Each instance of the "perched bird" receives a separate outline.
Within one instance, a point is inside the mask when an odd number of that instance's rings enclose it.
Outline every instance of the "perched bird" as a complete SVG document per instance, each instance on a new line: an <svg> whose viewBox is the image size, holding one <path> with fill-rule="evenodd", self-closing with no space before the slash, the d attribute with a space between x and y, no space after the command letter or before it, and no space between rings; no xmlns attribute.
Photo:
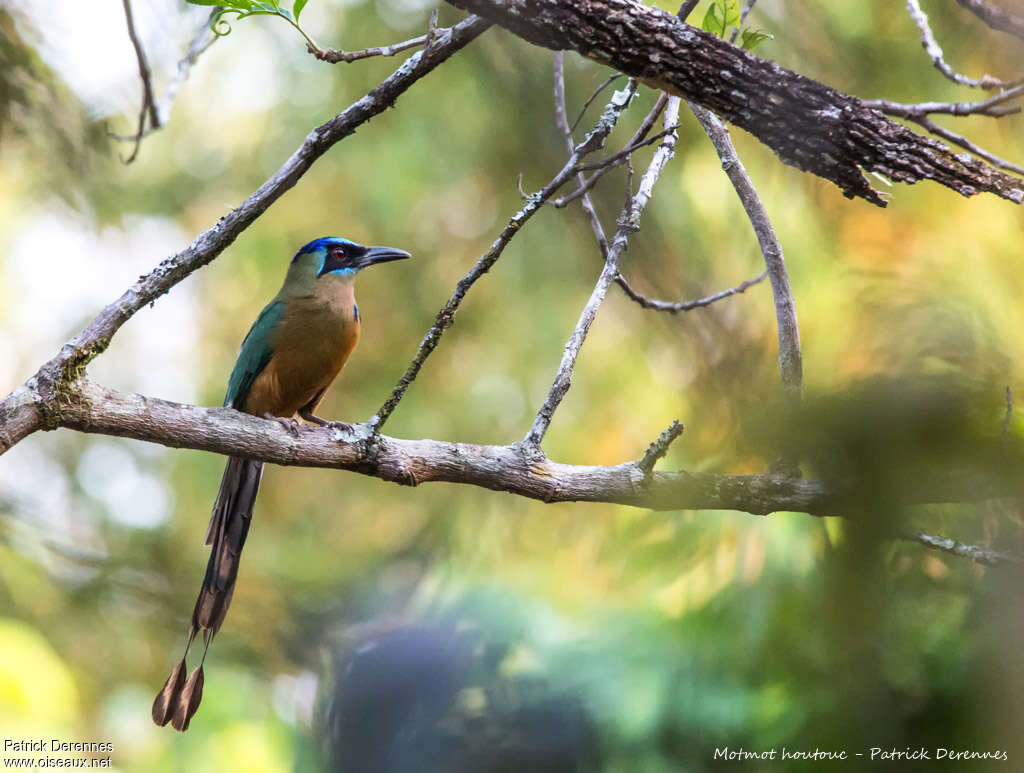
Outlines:
<svg viewBox="0 0 1024 773"><path fill-rule="evenodd" d="M244 340L229 381L224 405L256 416L294 422L294 415L320 425L330 424L312 413L359 341L360 316L354 295L355 273L369 265L411 257L406 251L388 247L366 247L343 238L325 237L305 244L292 259L281 290L259 315ZM185 652L153 703L152 715L156 724L185 731L200 702L203 685L203 664L209 644L223 623L233 594L243 546L248 532L262 472L263 463L239 457L229 457L206 535L206 544L212 546L206 573L192 616ZM185 658L197 633L203 632L204 648L202 663L186 678Z"/></svg>

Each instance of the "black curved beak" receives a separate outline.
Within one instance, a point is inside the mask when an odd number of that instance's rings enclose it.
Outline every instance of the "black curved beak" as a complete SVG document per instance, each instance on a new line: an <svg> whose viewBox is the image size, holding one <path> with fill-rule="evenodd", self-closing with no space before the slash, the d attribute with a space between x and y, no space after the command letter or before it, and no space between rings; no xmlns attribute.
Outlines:
<svg viewBox="0 0 1024 773"><path fill-rule="evenodd" d="M403 250L391 247L379 246L367 247L365 252L362 256L358 258L358 268L364 268L379 263L411 258L411 254Z"/></svg>

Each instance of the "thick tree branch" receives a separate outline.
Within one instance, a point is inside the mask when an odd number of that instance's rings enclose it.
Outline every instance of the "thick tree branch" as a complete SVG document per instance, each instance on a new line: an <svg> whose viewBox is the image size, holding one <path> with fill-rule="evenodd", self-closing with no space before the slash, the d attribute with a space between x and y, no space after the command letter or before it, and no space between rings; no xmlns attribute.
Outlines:
<svg viewBox="0 0 1024 773"><path fill-rule="evenodd" d="M862 169L908 184L930 179L967 196L986 191L1017 203L1024 201L1024 182L973 159L955 153L937 141L921 136L863 105L860 100L763 59L686 24L672 14L628 0L448 0L453 4L484 16L530 42L556 50L570 49L639 79L649 85L683 97L718 114L723 119L749 131L776 152L783 161L835 183L848 197L860 197L884 207L886 201L868 184Z"/></svg>
<svg viewBox="0 0 1024 773"><path fill-rule="evenodd" d="M109 305L81 332L70 341L21 388L0 402L0 455L30 432L55 426L49 414L61 401L64 388L68 381L78 376L91 359L104 350L117 330L139 310L165 293L194 271L209 263L234 241L242 232L300 179L316 160L335 144L355 132L357 128L392 105L408 88L486 30L491 23L477 17L470 17L441 35L428 47L410 57L390 76L361 99L312 132L278 171L238 207L220 219L216 225L198 235L187 248L160 263L153 271L142 277L117 300ZM33 408L25 403L28 398L36 403Z"/></svg>
<svg viewBox="0 0 1024 773"><path fill-rule="evenodd" d="M519 444L501 446L401 439L375 434L369 424L354 425L352 430L302 426L291 432L276 421L265 420L225 408L206 408L114 391L84 380L71 384L55 423L71 429L249 458L282 465L343 469L405 485L439 481L472 485L549 502L578 501L615 503L657 510L698 509L727 509L762 515L778 511L796 511L818 516L842 515L874 502L875 491L855 481L839 484L775 474L743 475L654 471L646 477L640 463L628 462L613 466L583 466L556 463ZM978 501L1024 494L1024 484L1019 476L940 472L932 476L916 475L893 494L894 504Z"/></svg>

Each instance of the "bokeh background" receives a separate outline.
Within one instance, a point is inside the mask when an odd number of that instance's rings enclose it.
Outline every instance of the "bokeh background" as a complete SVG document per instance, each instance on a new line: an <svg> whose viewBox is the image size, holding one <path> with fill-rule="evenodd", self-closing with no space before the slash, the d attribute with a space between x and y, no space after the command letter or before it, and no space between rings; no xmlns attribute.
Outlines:
<svg viewBox="0 0 1024 773"><path fill-rule="evenodd" d="M185 736L151 725L148 706L177 657L208 554L201 541L223 464L217 456L65 431L32 436L0 459L0 725L4 736L111 741L118 770L315 771L320 761L335 661L377 637L412 631L395 650L442 652L407 681L461 656L477 664L445 686L445 743L566 753L553 770L664 771L718 769L714 748L1007 750L1010 770L1024 761L1021 576L1009 567L987 568L890 538L904 527L1024 553L1024 524L1015 501L898 508L891 487L1001 435L1007 385L1024 396L1022 211L991 196L967 200L937 185L893 186L887 210L845 199L834 187L785 166L741 131L734 139L779 231L798 302L808 401L806 474L842 474L854 465L881 480L850 520L708 511L656 513L616 506L541 503L445 483L406 489L351 473L268 468L231 613L207 660L204 704ZM276 18L247 18L203 55L174 103L168 126L145 139L136 163L104 131L133 132L141 89L119 2L5 0L0 8L0 389L10 391L140 274L183 247L269 177L311 130L391 73L402 57L330 66L312 59L296 32ZM514 178L536 191L564 164L564 145L551 117L551 54L492 29L332 151L223 255L131 320L89 371L99 383L182 402L218 405L239 343L299 245L324 234L408 248L416 259L369 271L359 280L364 339L321 410L325 416L362 421L386 398L450 290L521 204ZM711 308L674 317L641 310L614 287L583 350L572 387L544 445L556 461L608 465L635 458L675 417L688 427L662 465L666 469L762 472L793 431L780 416L773 304L765 283ZM393 435L503 444L523 437L549 386L564 343L601 268L590 230L578 208L538 214L476 288L387 428ZM703 296L759 274L762 260L732 189L695 121L685 116L678 148L624 260L624 272L640 289L667 300ZM775 34L757 53L857 96L909 101L980 99L938 76L902 4L877 0L762 0L749 23ZM408 38L426 29L431 0L310 0L302 24L322 45L355 49ZM985 29L951 1L926 3L949 60L970 75L1021 76L1023 44ZM136 18L161 95L207 10L173 0L136 0ZM938 120L1005 157L1024 160L1021 117ZM571 54L566 59L571 116L609 72ZM609 229L622 202L624 176L611 174L596 196ZM624 143L656 96L644 88L611 140ZM545 769L529 755L501 770ZM784 763L744 763L744 771L788 769ZM1006 443L1013 445L1023 423L1013 414ZM442 25L461 15L441 5Z"/></svg>

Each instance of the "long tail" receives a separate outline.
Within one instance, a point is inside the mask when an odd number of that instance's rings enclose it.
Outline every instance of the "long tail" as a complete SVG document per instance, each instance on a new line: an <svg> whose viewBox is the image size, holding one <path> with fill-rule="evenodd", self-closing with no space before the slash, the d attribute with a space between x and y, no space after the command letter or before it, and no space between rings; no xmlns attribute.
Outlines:
<svg viewBox="0 0 1024 773"><path fill-rule="evenodd" d="M203 584L194 608L185 651L181 660L173 670L155 700L152 709L153 721L163 727L169 722L176 730L185 731L201 700L203 684L203 664L209 644L222 625L231 601L243 547L249 528L262 473L263 463L230 456L225 468L218 496L213 508L205 542L212 547ZM205 647L200 665L186 678L186 657L193 640L201 630Z"/></svg>

